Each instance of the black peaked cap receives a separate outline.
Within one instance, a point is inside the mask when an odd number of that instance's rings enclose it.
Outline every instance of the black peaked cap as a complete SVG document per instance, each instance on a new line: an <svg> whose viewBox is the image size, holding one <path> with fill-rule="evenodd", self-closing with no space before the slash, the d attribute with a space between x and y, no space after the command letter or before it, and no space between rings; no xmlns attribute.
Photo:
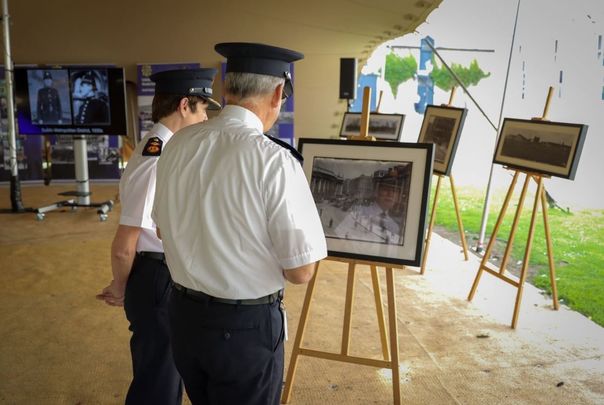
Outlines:
<svg viewBox="0 0 604 405"><path fill-rule="evenodd" d="M209 105L208 109L220 109L221 105L212 98L212 84L217 70L213 68L198 68L194 69L185 69L169 70L156 73L149 77L156 85L155 89L156 93L181 95L184 96L197 96L207 101Z"/></svg>
<svg viewBox="0 0 604 405"><path fill-rule="evenodd" d="M282 78L289 77L290 71L290 63L304 58L304 54L291 50L277 47L264 44L254 43L232 42L234 43L220 43L215 46L215 50L221 55L227 58L226 72L254 73L264 75L274 76Z"/></svg>

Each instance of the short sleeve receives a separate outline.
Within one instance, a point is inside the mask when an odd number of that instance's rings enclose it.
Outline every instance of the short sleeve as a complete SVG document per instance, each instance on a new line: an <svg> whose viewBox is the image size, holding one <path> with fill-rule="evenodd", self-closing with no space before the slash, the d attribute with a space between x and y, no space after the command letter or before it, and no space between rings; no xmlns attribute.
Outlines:
<svg viewBox="0 0 604 405"><path fill-rule="evenodd" d="M277 165L277 168L267 175L264 182L269 234L276 255L283 269L291 269L315 262L327 256L326 242L319 216L305 176L299 163L290 157L285 158L281 156L282 163Z"/></svg>
<svg viewBox="0 0 604 405"><path fill-rule="evenodd" d="M120 224L150 229L155 230L155 225L151 217L151 213L155 191L156 178L155 180L157 158L153 157L145 157L140 161L135 163L139 163L131 170L127 169L120 183L120 197L122 209L121 211Z"/></svg>

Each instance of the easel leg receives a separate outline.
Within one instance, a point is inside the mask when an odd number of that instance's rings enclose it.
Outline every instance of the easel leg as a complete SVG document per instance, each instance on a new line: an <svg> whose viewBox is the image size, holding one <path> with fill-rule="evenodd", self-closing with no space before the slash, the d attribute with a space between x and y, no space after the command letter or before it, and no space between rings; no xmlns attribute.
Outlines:
<svg viewBox="0 0 604 405"><path fill-rule="evenodd" d="M354 296L355 284L355 269L356 265L354 262L350 262L348 268L347 288L346 293L345 309L342 339L341 354L348 355L350 344L350 337L352 314L353 300Z"/></svg>
<svg viewBox="0 0 604 405"><path fill-rule="evenodd" d="M465 261L469 261L467 244L463 225L460 213L458 201L455 188L453 176L451 174L449 177L451 188L454 205L455 209L459 232L463 250L464 258Z"/></svg>
<svg viewBox="0 0 604 405"><path fill-rule="evenodd" d="M518 204L511 228L507 243L502 260L500 265L499 274L504 274L511 253L514 240L524 203L525 198L528 190L528 186L532 177L528 173L527 175L520 196Z"/></svg>
<svg viewBox="0 0 604 405"><path fill-rule="evenodd" d="M396 405L400 405L401 401L400 392L400 373L399 356L398 333L398 326L396 304L395 286L394 282L393 271L392 267L386 267L387 294L389 318L390 346L393 390L393 403Z"/></svg>
<svg viewBox="0 0 604 405"><path fill-rule="evenodd" d="M437 205L439 193L442 177L442 175L438 175L437 185L436 186L430 219L429 226L426 238L425 243L420 272L422 275L425 273L427 258L430 246L433 227L435 222Z"/></svg>
<svg viewBox="0 0 604 405"><path fill-rule="evenodd" d="M543 184L542 179L540 176L537 181L538 185L532 212L527 241L518 288L511 327L515 329L517 324L518 316L522 298L524 283L526 278L532 245L536 218L541 194L543 189ZM527 174L527 183L531 176Z"/></svg>
<svg viewBox="0 0 604 405"><path fill-rule="evenodd" d="M298 358L310 309L311 302L318 274L319 266L320 262L317 262L315 269L315 273L308 285L305 296L293 348L282 397L282 403L289 403L291 396L291 390L295 376Z"/></svg>
<svg viewBox="0 0 604 405"><path fill-rule="evenodd" d="M487 263L496 239L497 234L505 216L506 211L512 196L520 172L516 171L507 193L500 213L494 227L482 260L470 292L467 299L471 301L474 296L482 274L483 270Z"/></svg>
<svg viewBox="0 0 604 405"><path fill-rule="evenodd" d="M544 229L547 249L549 266L550 274L550 283L552 292L553 306L555 310L559 310L559 303L558 298L556 277L555 268L555 264L553 254L553 247L549 225L548 216L548 208L545 193L545 189L543 188L541 195L542 210L544 222Z"/></svg>
<svg viewBox="0 0 604 405"><path fill-rule="evenodd" d="M384 360L389 361L389 348L384 317L383 307L379 277L377 271L377 267L374 265L370 265L372 281L373 286L377 317Z"/></svg>

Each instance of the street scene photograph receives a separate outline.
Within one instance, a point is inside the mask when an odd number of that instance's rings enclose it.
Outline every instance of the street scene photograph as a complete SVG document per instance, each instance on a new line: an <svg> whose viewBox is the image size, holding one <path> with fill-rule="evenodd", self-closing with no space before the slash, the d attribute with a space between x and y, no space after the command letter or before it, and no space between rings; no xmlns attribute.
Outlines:
<svg viewBox="0 0 604 405"><path fill-rule="evenodd" d="M510 120L510 125L506 126L503 136L503 144L501 150L501 155L562 167L566 167L572 150L573 140L577 137L572 133L548 132L549 127L523 124L512 125L516 123ZM572 127L568 127L572 131L577 131Z"/></svg>
<svg viewBox="0 0 604 405"><path fill-rule="evenodd" d="M403 246L405 223L408 205L410 179L412 171L412 163L408 162L365 160L361 159L321 158L313 159L311 189L321 220L326 237L331 238Z"/></svg>

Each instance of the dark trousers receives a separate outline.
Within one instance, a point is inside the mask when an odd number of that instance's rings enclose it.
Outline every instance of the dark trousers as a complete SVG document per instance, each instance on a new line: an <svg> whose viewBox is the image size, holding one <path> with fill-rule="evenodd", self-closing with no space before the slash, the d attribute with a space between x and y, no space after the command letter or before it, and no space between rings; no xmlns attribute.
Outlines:
<svg viewBox="0 0 604 405"><path fill-rule="evenodd" d="M235 305L219 303L185 294L174 289L169 309L170 316L171 338L176 365L183 378L187 393L193 405L231 405L279 405L282 387L284 360L283 339L284 333L280 299L271 304L255 305Z"/></svg>
<svg viewBox="0 0 604 405"><path fill-rule="evenodd" d="M168 305L172 290L170 275L166 264L162 261L136 255L127 284L125 295L124 307L132 335L130 342L133 371L133 378L126 397L126 404L140 404L177 405L181 404L182 394L182 381L174 364L169 336L169 328Z"/></svg>

